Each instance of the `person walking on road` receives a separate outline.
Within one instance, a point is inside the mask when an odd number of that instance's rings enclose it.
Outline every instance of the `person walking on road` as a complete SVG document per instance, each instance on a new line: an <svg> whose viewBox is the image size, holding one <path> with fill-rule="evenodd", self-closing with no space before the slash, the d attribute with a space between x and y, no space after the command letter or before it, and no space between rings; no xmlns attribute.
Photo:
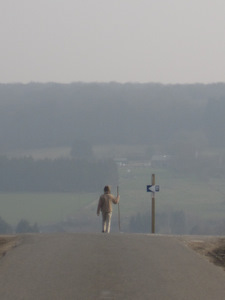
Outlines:
<svg viewBox="0 0 225 300"><path fill-rule="evenodd" d="M111 193L111 191L109 186L105 186L104 189L104 194L101 195L99 199L97 210L97 215L99 216L101 210L102 216L102 232L105 233L110 233L111 222L112 212L112 203L114 204L118 204L119 202L120 197L118 194L115 198Z"/></svg>

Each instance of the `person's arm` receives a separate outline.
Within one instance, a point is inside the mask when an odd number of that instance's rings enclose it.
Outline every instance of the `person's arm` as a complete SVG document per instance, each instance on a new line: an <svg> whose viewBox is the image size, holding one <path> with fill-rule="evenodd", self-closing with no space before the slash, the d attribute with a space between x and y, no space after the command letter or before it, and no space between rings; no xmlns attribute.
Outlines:
<svg viewBox="0 0 225 300"><path fill-rule="evenodd" d="M120 196L118 194L117 197L113 197L113 202L114 204L118 204L120 199Z"/></svg>

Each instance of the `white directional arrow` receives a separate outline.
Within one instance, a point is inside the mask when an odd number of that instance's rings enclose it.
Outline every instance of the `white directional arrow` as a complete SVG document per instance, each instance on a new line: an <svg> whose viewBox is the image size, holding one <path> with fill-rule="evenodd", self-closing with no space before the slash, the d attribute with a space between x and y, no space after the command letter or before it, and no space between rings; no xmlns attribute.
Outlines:
<svg viewBox="0 0 225 300"><path fill-rule="evenodd" d="M147 185L147 192L153 192L154 193L159 191L159 185Z"/></svg>

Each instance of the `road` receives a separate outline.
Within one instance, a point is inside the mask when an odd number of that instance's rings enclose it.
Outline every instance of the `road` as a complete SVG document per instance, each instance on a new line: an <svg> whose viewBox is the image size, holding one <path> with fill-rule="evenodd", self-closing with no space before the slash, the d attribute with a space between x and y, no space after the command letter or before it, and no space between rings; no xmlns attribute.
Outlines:
<svg viewBox="0 0 225 300"><path fill-rule="evenodd" d="M116 300L125 299L130 300L134 299L179 300L187 299L192 300L219 300L224 299L225 291L225 272L220 268L215 266L186 246L178 238L165 236L133 234L71 234L49 234L25 235L20 245L7 253L0 261L0 300L30 300L34 299L41 300L79 300L112 299Z"/></svg>

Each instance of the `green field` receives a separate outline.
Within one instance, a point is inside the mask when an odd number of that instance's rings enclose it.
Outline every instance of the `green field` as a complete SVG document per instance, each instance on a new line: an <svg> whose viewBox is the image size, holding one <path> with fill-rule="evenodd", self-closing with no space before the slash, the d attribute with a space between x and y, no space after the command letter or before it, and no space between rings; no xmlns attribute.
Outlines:
<svg viewBox="0 0 225 300"><path fill-rule="evenodd" d="M156 213L167 213L171 211L183 211L187 217L187 221L191 222L192 219L203 220L209 220L213 221L221 219L225 219L225 187L223 181L220 179L215 179L205 182L196 178L182 178L176 177L168 171L164 170L156 170L149 168L140 168L131 168L128 174L126 168L120 172L121 182L121 208L128 219L131 215L135 215L137 212L144 213L148 210L151 211L151 193L146 193L146 185L151 184L151 174L154 173L156 177L156 182L160 187L160 191L155 193L156 207Z"/></svg>
<svg viewBox="0 0 225 300"><path fill-rule="evenodd" d="M192 222L192 220L221 220L225 219L225 187L221 179L212 179L205 182L196 178L185 178L175 176L168 171L146 167L127 166L119 168L119 174L121 202L120 201L121 219L122 226L126 231L131 217L139 213L143 214L151 210L151 193L146 193L146 185L151 184L151 176L153 172L156 177L156 184L160 185L160 191L155 194L156 202L156 213L167 213L173 211L183 211L187 218L187 222ZM7 222L15 226L22 218L27 220L32 223L36 222L41 225L51 224L70 219L82 218L91 223L95 222L96 218L96 208L99 195L102 191L98 193L77 194L65 193L0 193L0 216ZM114 216L114 222L117 217L117 210L115 207ZM116 194L116 187L112 186L112 192Z"/></svg>
<svg viewBox="0 0 225 300"><path fill-rule="evenodd" d="M74 215L78 211L93 201L93 197L97 197L91 193L85 194L59 193L0 193L0 197L1 217L9 223L14 225L18 223L21 219L25 219L32 223L44 224L50 224L56 222L62 221Z"/></svg>

